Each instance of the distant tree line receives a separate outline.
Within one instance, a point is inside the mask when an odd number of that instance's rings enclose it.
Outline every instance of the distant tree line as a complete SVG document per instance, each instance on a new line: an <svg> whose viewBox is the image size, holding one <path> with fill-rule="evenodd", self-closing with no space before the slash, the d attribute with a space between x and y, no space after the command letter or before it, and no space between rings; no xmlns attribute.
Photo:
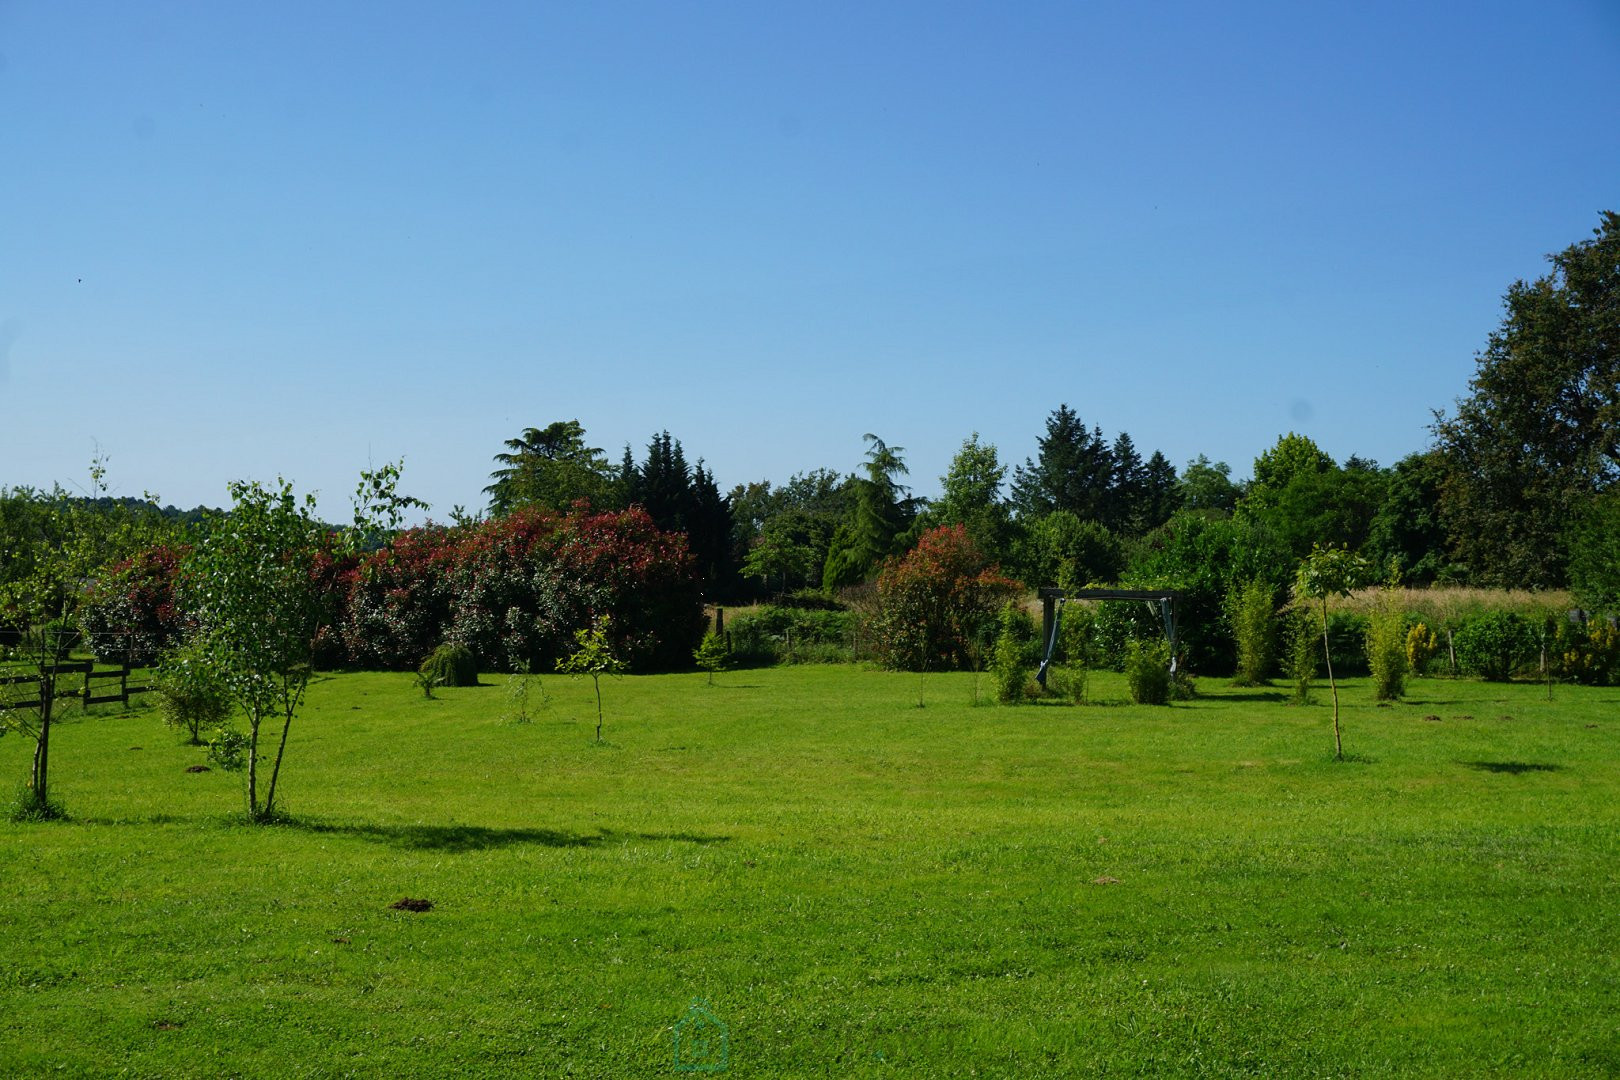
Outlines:
<svg viewBox="0 0 1620 1080"><path fill-rule="evenodd" d="M1353 454L1337 461L1303 433L1285 433L1255 457L1246 479L1235 479L1232 465L1200 455L1177 469L1158 449L1144 454L1128 431L1108 435L1064 402L1049 412L1032 456L1010 467L996 447L971 434L954 456L932 501L912 494L904 449L871 432L855 469L815 466L778 483L764 478L721 491L711 470L666 430L652 435L638 456L628 445L615 465L576 420L558 420L505 441L485 490L492 521L526 510L612 512L639 507L659 530L682 536L704 599L729 602L837 591L876 581L885 565L912 550L929 530L958 525L987 562L1027 586L1144 583L1167 585L1211 570L1170 564L1236 550L1278 559L1277 577L1319 545L1348 550L1413 584L1438 582L1533 588L1573 587L1587 607L1610 612L1620 604L1620 228L1620 216L1605 212L1592 236L1552 256L1548 275L1507 289L1502 323L1483 346L1465 396L1435 418L1430 445L1387 466ZM122 532L174 544L196 531L201 515L143 502L0 488L0 588L28 577L38 552L67 543L62 524L98 516L132 522Z"/></svg>

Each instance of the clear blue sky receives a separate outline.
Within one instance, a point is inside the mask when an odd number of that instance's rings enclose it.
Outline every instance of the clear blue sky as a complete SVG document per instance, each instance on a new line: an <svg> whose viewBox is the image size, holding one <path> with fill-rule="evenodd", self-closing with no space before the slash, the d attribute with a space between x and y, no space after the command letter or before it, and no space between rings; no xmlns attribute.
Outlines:
<svg viewBox="0 0 1620 1080"><path fill-rule="evenodd" d="M970 431L1022 462L1058 403L1181 464L1202 452L1247 476L1253 457L1289 429L1387 464L1427 444L1430 413L1461 395L1510 282L1545 272L1544 255L1590 235L1600 210L1620 208L1620 5L1611 0L1358 3L760 3L265 4L0 1L0 484L81 484L98 443L118 492L219 505L231 478L288 476L341 519L360 468L405 456L405 489L447 511L481 507L492 455L518 430L576 416L611 457L666 428L730 485L821 466L855 469L867 430L905 448L917 493L929 494Z"/></svg>

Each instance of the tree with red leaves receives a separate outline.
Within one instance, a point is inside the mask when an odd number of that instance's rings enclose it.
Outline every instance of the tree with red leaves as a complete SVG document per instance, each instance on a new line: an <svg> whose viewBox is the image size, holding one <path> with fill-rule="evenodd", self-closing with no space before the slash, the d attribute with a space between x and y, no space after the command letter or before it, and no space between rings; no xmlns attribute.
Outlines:
<svg viewBox="0 0 1620 1080"><path fill-rule="evenodd" d="M987 560L961 524L936 528L924 534L914 548L903 556L888 561L878 579L879 613L876 626L881 657L888 668L910 671L949 670L977 667L980 644L993 626L999 606L1022 588Z"/></svg>

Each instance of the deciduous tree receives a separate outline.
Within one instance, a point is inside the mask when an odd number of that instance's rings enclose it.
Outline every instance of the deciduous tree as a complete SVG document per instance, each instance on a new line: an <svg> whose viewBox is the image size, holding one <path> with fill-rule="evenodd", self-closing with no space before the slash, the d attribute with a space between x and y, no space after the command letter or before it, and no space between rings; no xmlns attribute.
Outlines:
<svg viewBox="0 0 1620 1080"><path fill-rule="evenodd" d="M977 652L975 644L985 639L999 607L1017 590L1017 584L1004 576L980 551L963 525L942 526L924 533L912 550L888 563L878 578L879 613L876 625L881 652L888 667L911 671L947 670L971 668Z"/></svg>
<svg viewBox="0 0 1620 1080"><path fill-rule="evenodd" d="M595 732L597 742L602 741L603 709L599 680L604 676L616 676L623 673L625 666L614 653L609 639L611 616L604 615L594 625L576 630L574 651L559 661L557 671L576 677L590 677L595 693L598 716Z"/></svg>
<svg viewBox="0 0 1620 1080"><path fill-rule="evenodd" d="M941 477L942 497L929 511L929 519L941 525L963 525L981 552L998 561L1005 556L1009 537L1009 510L1000 493L1008 470L999 461L997 449L993 444L981 444L975 431L962 445L952 460L946 476Z"/></svg>
<svg viewBox="0 0 1620 1080"><path fill-rule="evenodd" d="M321 529L315 519L313 496L297 499L289 482L280 479L272 489L253 481L231 483L232 510L216 522L187 561L182 580L188 607L197 621L199 639L230 694L248 718L247 815L255 823L274 819L279 774L292 721L302 702L311 672L312 651L322 605L311 580ZM282 722L268 784L260 800L260 768L264 724Z"/></svg>
<svg viewBox="0 0 1620 1080"><path fill-rule="evenodd" d="M1480 583L1516 587L1562 585L1568 562L1565 533L1588 501L1620 476L1620 214L1605 211L1593 236L1551 256L1552 272L1533 282L1515 281L1504 298L1505 316L1481 353L1467 395L1449 416L1438 415L1433 429L1449 466L1440 507L1457 554Z"/></svg>
<svg viewBox="0 0 1620 1080"><path fill-rule="evenodd" d="M1368 580L1369 566L1361 557L1343 548L1317 546L1300 564L1295 581L1296 595L1319 602L1320 609L1323 651L1333 700L1333 720L1336 760L1343 760L1337 689L1332 665L1328 631L1328 607L1330 597L1346 597Z"/></svg>

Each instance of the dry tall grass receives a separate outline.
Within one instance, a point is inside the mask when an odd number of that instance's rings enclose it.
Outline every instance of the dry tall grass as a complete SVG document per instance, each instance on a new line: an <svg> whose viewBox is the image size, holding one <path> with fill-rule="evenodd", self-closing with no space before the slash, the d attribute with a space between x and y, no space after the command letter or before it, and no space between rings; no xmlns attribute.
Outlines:
<svg viewBox="0 0 1620 1080"><path fill-rule="evenodd" d="M1538 621L1549 615L1561 616L1578 605L1570 593L1562 590L1534 591L1448 586L1442 587L1401 589L1400 608L1436 626L1448 625L1463 617L1489 611L1511 611ZM1359 590L1349 598L1334 605L1336 609L1370 615L1374 610L1382 589L1372 587Z"/></svg>

